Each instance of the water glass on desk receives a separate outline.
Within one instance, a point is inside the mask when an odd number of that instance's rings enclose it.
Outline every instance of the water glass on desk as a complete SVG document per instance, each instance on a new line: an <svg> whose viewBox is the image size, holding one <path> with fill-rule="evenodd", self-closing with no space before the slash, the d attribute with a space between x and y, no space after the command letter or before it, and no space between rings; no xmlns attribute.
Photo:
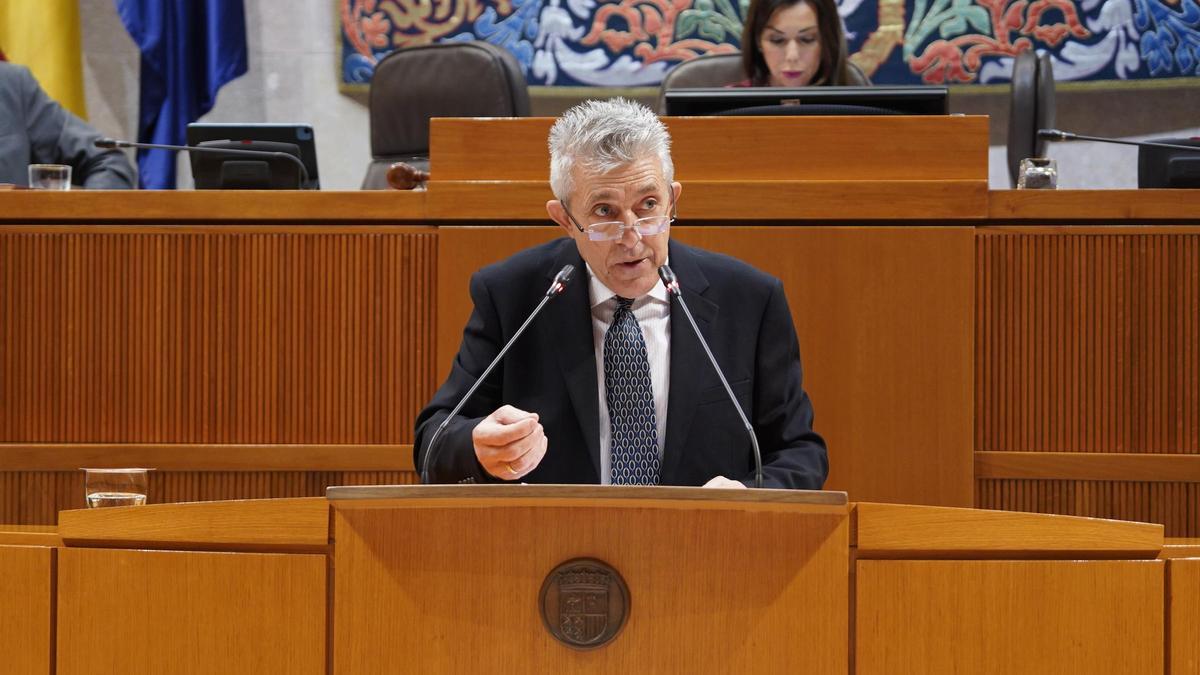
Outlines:
<svg viewBox="0 0 1200 675"><path fill-rule="evenodd" d="M85 499L89 508L116 506L142 505L146 503L148 468L121 468L109 469L85 468Z"/></svg>
<svg viewBox="0 0 1200 675"><path fill-rule="evenodd" d="M1022 159L1019 165L1017 189L1056 189L1058 174L1056 161L1049 158L1034 157Z"/></svg>
<svg viewBox="0 0 1200 675"><path fill-rule="evenodd" d="M71 186L72 167L68 165L54 164L29 164L28 171L29 188L33 189L48 190L69 190Z"/></svg>

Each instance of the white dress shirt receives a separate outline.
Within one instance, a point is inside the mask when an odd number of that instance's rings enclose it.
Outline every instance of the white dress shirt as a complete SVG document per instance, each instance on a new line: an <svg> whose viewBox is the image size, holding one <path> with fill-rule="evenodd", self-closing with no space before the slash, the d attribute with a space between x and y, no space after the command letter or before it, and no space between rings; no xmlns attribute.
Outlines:
<svg viewBox="0 0 1200 675"><path fill-rule="evenodd" d="M665 446L665 435L670 376L670 301L668 293L660 279L648 294L634 300L631 309L641 328L646 344L653 392L659 457L661 462ZM591 267L587 265L593 336L599 398L600 466L602 484L611 484L611 425L608 411L604 372L603 344L606 332L612 321L617 305L616 294L597 278Z"/></svg>

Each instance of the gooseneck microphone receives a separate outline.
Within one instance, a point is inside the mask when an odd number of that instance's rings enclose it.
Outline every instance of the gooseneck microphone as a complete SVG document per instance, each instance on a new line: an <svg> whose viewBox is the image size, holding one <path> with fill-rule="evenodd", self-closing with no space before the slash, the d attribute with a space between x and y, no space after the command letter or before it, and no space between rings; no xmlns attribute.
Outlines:
<svg viewBox="0 0 1200 675"><path fill-rule="evenodd" d="M677 300L709 360L726 391L747 432L751 443L755 465L755 488L762 488L763 483L762 459L758 442L753 428L745 414L693 317L682 295L680 285L676 276L669 266L664 264L658 270L658 274L670 295Z"/></svg>
<svg viewBox="0 0 1200 675"><path fill-rule="evenodd" d="M1200 152L1200 147L1150 141L1135 141L1113 138L1084 135L1053 129L1039 129L1037 134L1040 139L1054 141L1072 141L1081 140L1144 147L1157 147L1195 152Z"/></svg>
<svg viewBox="0 0 1200 675"><path fill-rule="evenodd" d="M421 480L424 485L430 483L428 472L438 448L437 442L451 420L456 416L486 378L502 359L548 302L562 294L574 271L574 266L569 264L560 269L539 303L531 312L523 323L509 339L487 367L434 432L427 447L421 470Z"/></svg>
<svg viewBox="0 0 1200 675"><path fill-rule="evenodd" d="M264 150L232 149L201 146L156 144L135 142L106 138L102 138L95 141L94 145L99 148L106 149L128 148L141 149L156 149L229 155L235 155L260 158L280 158L293 162L299 169L301 181L301 186L307 184L309 180L306 168L300 159L289 153Z"/></svg>

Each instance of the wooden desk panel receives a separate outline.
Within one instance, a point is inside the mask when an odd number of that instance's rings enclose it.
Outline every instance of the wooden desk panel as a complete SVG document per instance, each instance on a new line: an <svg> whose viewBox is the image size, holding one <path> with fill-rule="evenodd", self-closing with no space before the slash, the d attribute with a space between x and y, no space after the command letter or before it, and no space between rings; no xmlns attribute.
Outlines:
<svg viewBox="0 0 1200 675"><path fill-rule="evenodd" d="M99 224L117 228L133 223L159 228L161 232L173 231L183 224L213 231L227 230L229 225L253 223L292 225L334 224L340 227L365 223L390 225L423 223L428 193L417 191L248 191L94 190L46 191L0 191L0 224L26 225L36 232L61 223Z"/></svg>
<svg viewBox="0 0 1200 675"><path fill-rule="evenodd" d="M649 503L620 508L597 502L592 506L509 506L497 499L483 508L335 509L334 673L384 672L398 664L419 673L788 673L800 665L814 673L846 673L848 666L848 521L845 514L809 514L801 507L771 511L659 508ZM578 557L596 557L615 567L630 588L628 622L610 645L590 651L573 650L554 641L541 624L537 595L546 575L560 563Z"/></svg>
<svg viewBox="0 0 1200 675"><path fill-rule="evenodd" d="M56 547L62 544L61 537L58 532L57 527L45 525L22 525L0 524L0 545Z"/></svg>
<svg viewBox="0 0 1200 675"><path fill-rule="evenodd" d="M326 675L326 557L320 555L135 551L66 548L59 553L57 675L92 675L96 673L204 675L224 675L230 673L269 673Z"/></svg>
<svg viewBox="0 0 1200 675"><path fill-rule="evenodd" d="M222 501L188 504L154 504L139 506L73 510L60 512L59 534L68 545L81 546L87 545L126 548L192 548L198 546L209 549L271 551L297 550L325 552L329 545L329 505L323 497L306 498Z"/></svg>
<svg viewBox="0 0 1200 675"><path fill-rule="evenodd" d="M857 562L856 675L946 673L981 675L1029 673L1149 675L1163 672L1164 619L1163 615L1164 561L893 561L870 560Z"/></svg>
<svg viewBox="0 0 1200 675"><path fill-rule="evenodd" d="M1089 223L1106 222L1125 224L1141 221L1172 221L1195 224L1200 218L1200 204L1195 190L1160 189L1144 190L1127 189L1123 190L992 190L989 199L989 220L1000 222L1031 221L1036 224L1055 222Z"/></svg>
<svg viewBox="0 0 1200 675"><path fill-rule="evenodd" d="M784 225L806 220L823 223L873 220L922 225L938 220L981 220L986 216L987 180L898 180L882 181L784 180L748 182L735 174L710 180L686 180L677 211L682 222L717 222L737 226L756 221L777 221ZM535 225L550 222L545 207L546 201L554 198L545 180L506 181L440 181L430 187L428 207L429 218L477 221L481 224L496 221L495 214L501 211L512 224ZM856 197L851 201L845 200L846 193Z"/></svg>
<svg viewBox="0 0 1200 675"><path fill-rule="evenodd" d="M749 183L778 180L840 181L975 180L987 184L987 118L983 116L940 117L931 116L829 117L676 117L664 118L672 136L672 155L679 181L738 179ZM553 118L533 118L481 120L477 118L439 118L430 123L430 151L436 159L433 180L508 181L549 180L549 154L546 141Z"/></svg>
<svg viewBox="0 0 1200 675"><path fill-rule="evenodd" d="M1097 558L1152 559L1158 556L1164 545L1163 525L1015 512L889 504L856 503L852 517L852 541L859 558L940 558L963 559L990 558Z"/></svg>
<svg viewBox="0 0 1200 675"><path fill-rule="evenodd" d="M52 597L54 548L40 546L16 546L0 544L0 637L0 670L12 673L26 673L30 675L50 675L55 672L52 666Z"/></svg>
<svg viewBox="0 0 1200 675"><path fill-rule="evenodd" d="M1200 558L1184 558L1167 560L1168 595L1167 602L1169 637L1167 675L1180 675L1200 673Z"/></svg>

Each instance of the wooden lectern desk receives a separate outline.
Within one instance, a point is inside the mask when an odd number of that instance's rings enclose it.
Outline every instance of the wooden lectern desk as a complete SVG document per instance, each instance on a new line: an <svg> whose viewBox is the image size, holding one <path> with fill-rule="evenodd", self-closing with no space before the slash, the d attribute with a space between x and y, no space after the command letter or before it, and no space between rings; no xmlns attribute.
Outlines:
<svg viewBox="0 0 1200 675"><path fill-rule="evenodd" d="M492 673L559 672L636 673L1196 673L1200 667L1200 618L1192 591L1200 587L1200 547L1164 547L1161 525L972 509L847 502L844 493L775 491L508 485L330 488L327 498L172 504L61 512L58 533L0 532L0 587L12 601L0 609L0 649L6 670L63 675L89 673Z"/></svg>
<svg viewBox="0 0 1200 675"><path fill-rule="evenodd" d="M579 673L696 673L727 669L753 673L784 672L802 661L818 672L847 672L849 507L844 493L793 491L709 491L698 489L542 486L482 486L473 488L332 488L335 585L333 615L334 672L357 673L378 672L380 664L407 663L413 672ZM609 644L584 650L558 643L544 626L538 597L549 573L562 563L582 557L601 560L617 571L629 589L625 625Z"/></svg>

